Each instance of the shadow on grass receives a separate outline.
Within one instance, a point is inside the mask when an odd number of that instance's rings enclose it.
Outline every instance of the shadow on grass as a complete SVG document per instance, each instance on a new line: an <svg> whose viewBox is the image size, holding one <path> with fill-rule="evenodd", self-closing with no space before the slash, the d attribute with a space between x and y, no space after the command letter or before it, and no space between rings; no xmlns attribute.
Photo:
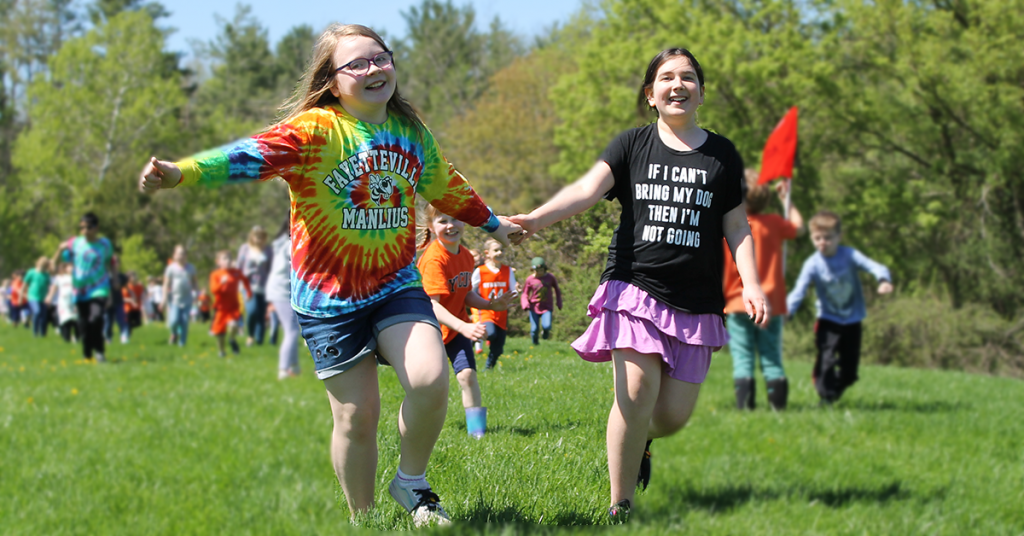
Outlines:
<svg viewBox="0 0 1024 536"><path fill-rule="evenodd" d="M794 412L822 412L850 410L855 411L900 412L929 414L950 413L967 411L972 409L972 405L961 402L927 401L904 400L897 402L882 400L843 399L837 402L831 407L820 407L817 403L804 405L792 404L785 411Z"/></svg>
<svg viewBox="0 0 1024 536"><path fill-rule="evenodd" d="M759 488L748 485L735 486L706 490L676 488L669 491L668 496L679 497L679 504L686 504L693 508L714 511L730 511L747 503L783 500L792 501L797 498L812 503L819 503L832 508L841 508L853 503L878 503L882 504L894 501L904 501L913 498L914 494L906 490L900 482L896 481L874 487L850 486L827 490L798 487L783 489ZM674 504L664 508L676 508ZM670 514L667 510L658 514Z"/></svg>
<svg viewBox="0 0 1024 536"><path fill-rule="evenodd" d="M467 511L467 519L458 521L460 528L468 528L482 533L497 532L504 534L539 534L560 532L559 527L579 527L595 525L595 516L577 512L560 512L550 516L543 516L539 522L523 518L519 510L511 506L496 506L479 499Z"/></svg>
<svg viewBox="0 0 1024 536"><path fill-rule="evenodd" d="M929 401L907 400L899 402L894 402L882 400L851 400L837 402L837 409L848 409L864 411L884 411L909 412L930 414L959 412L970 410L972 405L961 402Z"/></svg>

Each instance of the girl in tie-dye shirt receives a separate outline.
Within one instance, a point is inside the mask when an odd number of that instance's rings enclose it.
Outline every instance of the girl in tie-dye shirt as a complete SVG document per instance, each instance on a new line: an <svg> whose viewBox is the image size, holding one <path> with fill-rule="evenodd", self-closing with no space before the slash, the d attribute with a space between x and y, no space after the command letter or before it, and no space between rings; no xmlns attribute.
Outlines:
<svg viewBox="0 0 1024 536"><path fill-rule="evenodd" d="M152 159L143 172L139 187L144 191L194 184L213 185L280 178L289 185L291 202L292 270L291 302L328 393L334 418L331 458L352 514L372 507L377 459L376 433L379 416L379 394L374 356L392 365L406 394L400 414L401 454L397 475L389 487L392 496L413 515L416 524L447 523L447 516L425 478L426 465L442 427L447 405L447 362L439 329L415 266L415 199L418 194L441 211L487 231L504 243L519 226L498 219L442 155L432 136L398 92L396 68L385 42L369 28L357 25L333 25L321 35L294 98L286 106L285 119L252 138L175 163Z"/></svg>

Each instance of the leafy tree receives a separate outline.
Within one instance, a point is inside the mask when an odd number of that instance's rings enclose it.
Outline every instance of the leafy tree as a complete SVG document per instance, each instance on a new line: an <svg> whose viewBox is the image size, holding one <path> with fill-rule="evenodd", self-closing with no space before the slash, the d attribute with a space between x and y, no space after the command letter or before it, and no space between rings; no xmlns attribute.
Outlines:
<svg viewBox="0 0 1024 536"><path fill-rule="evenodd" d="M124 12L79 38L68 41L52 59L46 78L37 80L31 86L28 112L33 121L17 140L13 160L21 178L22 188L17 199L21 207L31 207L35 233L65 234L85 209L101 209L108 230L137 227L144 221L142 196L134 193L138 172L147 155L156 147L172 146L179 137L176 115L184 103L178 78L162 69L163 37L145 12Z"/></svg>
<svg viewBox="0 0 1024 536"><path fill-rule="evenodd" d="M987 302L1003 315L1013 316L1024 303L1024 273L1019 262L1024 256L1024 176L1019 161L1024 125L1024 51L1018 44L1024 36L1024 5L1021 1L903 2L884 0L880 2L839 1L826 15L835 29L822 44L822 56L831 59L818 65L814 85L822 100L829 103L823 114L832 127L821 134L835 156L831 170L837 178L823 194L847 218L852 235L869 242L900 267L904 280L927 288L938 282L956 307L971 301Z"/></svg>
<svg viewBox="0 0 1024 536"><path fill-rule="evenodd" d="M457 9L450 1L423 0L421 4L402 13L408 28L407 38L395 42L396 62L400 75L400 86L404 95L414 103L433 127L439 130L451 118L465 112L484 90L489 77L523 51L518 38L504 28L498 19L491 22L489 34L481 34L475 27L475 12L470 4Z"/></svg>
<svg viewBox="0 0 1024 536"><path fill-rule="evenodd" d="M310 58L317 36L309 25L301 25L291 29L288 33L283 36L276 46L275 51L275 61L277 73L277 92L282 100L293 92Z"/></svg>

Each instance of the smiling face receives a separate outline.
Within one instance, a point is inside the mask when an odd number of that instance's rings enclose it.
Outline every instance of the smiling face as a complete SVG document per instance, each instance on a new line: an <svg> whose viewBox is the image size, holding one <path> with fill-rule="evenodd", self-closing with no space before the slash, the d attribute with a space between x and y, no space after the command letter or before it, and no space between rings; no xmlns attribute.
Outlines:
<svg viewBox="0 0 1024 536"><path fill-rule="evenodd" d="M333 75L333 84L330 89L331 93L340 100L342 107L349 113L362 121L379 124L387 120L387 103L395 92L397 79L393 63L383 68L378 67L371 60L368 70L363 74L357 74L347 69L342 69ZM332 57L334 69L361 58L369 60L385 51L384 47L372 38L361 36L351 36L340 39Z"/></svg>
<svg viewBox="0 0 1024 536"><path fill-rule="evenodd" d="M441 214L431 220L431 230L444 247L452 253L458 253L465 224L465 223L445 214Z"/></svg>
<svg viewBox="0 0 1024 536"><path fill-rule="evenodd" d="M670 57L659 66L652 84L645 89L648 104L658 110L659 119L674 126L687 126L696 123L697 108L704 102L704 89L700 84L698 73L686 56L679 55Z"/></svg>
<svg viewBox="0 0 1024 536"><path fill-rule="evenodd" d="M489 242L484 252L485 260L489 263L498 264L504 255L502 244L495 242Z"/></svg>

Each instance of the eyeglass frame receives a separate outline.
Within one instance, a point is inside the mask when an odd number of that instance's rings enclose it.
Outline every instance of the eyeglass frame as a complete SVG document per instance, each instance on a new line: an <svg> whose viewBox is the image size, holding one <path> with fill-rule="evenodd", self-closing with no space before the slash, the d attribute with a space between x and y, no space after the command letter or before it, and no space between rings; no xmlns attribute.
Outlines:
<svg viewBox="0 0 1024 536"><path fill-rule="evenodd" d="M389 50L385 50L369 58L357 58L335 69L333 73L338 73L345 69L353 74L359 76L365 75L368 71L371 64L376 66L380 69L383 69L394 64L393 51ZM367 61L367 65L365 69L360 72L358 72L351 68L351 64L361 60ZM377 65L376 59L382 55L387 55L389 61L383 66Z"/></svg>

